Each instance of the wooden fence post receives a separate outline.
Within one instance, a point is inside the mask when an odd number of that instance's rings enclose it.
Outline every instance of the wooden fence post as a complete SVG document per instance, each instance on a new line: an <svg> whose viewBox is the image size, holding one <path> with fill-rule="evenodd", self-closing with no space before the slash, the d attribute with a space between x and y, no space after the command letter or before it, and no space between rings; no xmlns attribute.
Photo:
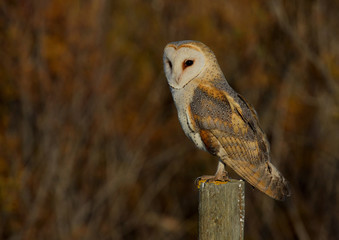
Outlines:
<svg viewBox="0 0 339 240"><path fill-rule="evenodd" d="M225 183L221 182L207 182L209 183L201 182L199 184L199 240L242 240L244 237L245 202L244 185L244 181L240 180L231 180Z"/></svg>

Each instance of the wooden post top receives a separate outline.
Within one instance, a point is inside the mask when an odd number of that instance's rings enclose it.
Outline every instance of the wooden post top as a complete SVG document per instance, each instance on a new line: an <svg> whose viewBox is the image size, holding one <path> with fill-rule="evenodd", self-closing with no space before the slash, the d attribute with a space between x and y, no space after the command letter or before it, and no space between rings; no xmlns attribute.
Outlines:
<svg viewBox="0 0 339 240"><path fill-rule="evenodd" d="M211 182L199 181L198 185L199 191L199 240L222 240L227 239L234 240L243 239L244 235L245 204L244 181L240 180L231 180L227 182L219 182L221 181Z"/></svg>

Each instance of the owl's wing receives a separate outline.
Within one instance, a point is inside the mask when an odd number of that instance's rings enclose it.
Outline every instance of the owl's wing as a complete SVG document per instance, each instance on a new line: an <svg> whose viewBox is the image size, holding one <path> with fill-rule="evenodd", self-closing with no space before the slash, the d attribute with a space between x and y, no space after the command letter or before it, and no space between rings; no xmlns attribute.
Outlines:
<svg viewBox="0 0 339 240"><path fill-rule="evenodd" d="M255 112L241 96L234 93L231 95L226 91L218 89L212 85L200 84L195 90L189 108L189 116L194 125L193 128L200 133L201 138L207 150L212 154L219 156L222 161L236 171L242 177L252 185L272 197L281 200L285 198L289 193L286 181L276 168L270 163L269 152L269 144L264 133L261 129L258 123L258 119Z"/></svg>

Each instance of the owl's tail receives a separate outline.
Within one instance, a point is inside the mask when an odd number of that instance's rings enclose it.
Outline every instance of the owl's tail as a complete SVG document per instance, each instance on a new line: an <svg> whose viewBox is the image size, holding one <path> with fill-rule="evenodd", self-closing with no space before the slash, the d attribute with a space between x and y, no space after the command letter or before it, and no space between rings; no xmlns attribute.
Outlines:
<svg viewBox="0 0 339 240"><path fill-rule="evenodd" d="M290 192L287 181L285 179L282 175L270 162L266 162L260 165L261 166L256 166L252 164L246 163L246 168L244 165L237 163L234 160L228 161L224 158L224 162L237 172L237 173L253 186L266 194L271 197L278 200L282 201L286 199L286 197L290 196Z"/></svg>

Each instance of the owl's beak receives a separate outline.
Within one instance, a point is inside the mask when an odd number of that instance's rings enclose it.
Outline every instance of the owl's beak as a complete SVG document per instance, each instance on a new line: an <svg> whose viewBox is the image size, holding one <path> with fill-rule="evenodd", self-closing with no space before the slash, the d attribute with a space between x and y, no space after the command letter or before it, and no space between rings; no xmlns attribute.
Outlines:
<svg viewBox="0 0 339 240"><path fill-rule="evenodd" d="M181 75L177 76L175 76L175 81L178 85L181 79Z"/></svg>

